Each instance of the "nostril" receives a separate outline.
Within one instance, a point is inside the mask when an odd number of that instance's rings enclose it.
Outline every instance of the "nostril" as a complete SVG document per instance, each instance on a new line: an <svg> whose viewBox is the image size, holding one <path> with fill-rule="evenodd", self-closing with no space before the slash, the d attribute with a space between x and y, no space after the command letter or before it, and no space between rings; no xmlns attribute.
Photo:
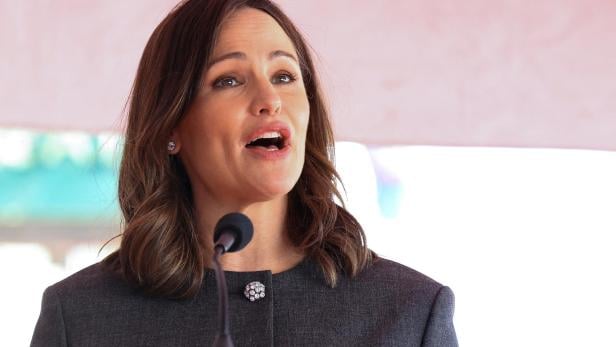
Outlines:
<svg viewBox="0 0 616 347"><path fill-rule="evenodd" d="M273 108L273 107L271 108L262 108L259 113L261 115L272 115L276 114L280 112L280 107Z"/></svg>

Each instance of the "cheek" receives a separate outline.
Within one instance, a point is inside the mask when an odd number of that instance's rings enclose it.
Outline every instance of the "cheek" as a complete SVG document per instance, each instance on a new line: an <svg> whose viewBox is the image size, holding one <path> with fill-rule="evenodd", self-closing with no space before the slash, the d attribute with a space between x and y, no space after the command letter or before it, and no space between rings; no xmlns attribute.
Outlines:
<svg viewBox="0 0 616 347"><path fill-rule="evenodd" d="M296 120L295 118L296 124L296 128L298 133L305 142L308 125L310 116L310 105L305 94L303 94L296 98L295 108Z"/></svg>
<svg viewBox="0 0 616 347"><path fill-rule="evenodd" d="M194 117L184 124L184 130L183 134L185 135L183 140L185 141L191 152L198 152L205 148L211 148L207 144L208 141L211 140L211 136L210 132L214 129L205 125L205 117Z"/></svg>
<svg viewBox="0 0 616 347"><path fill-rule="evenodd" d="M307 114L299 119L298 118L297 131L298 129L297 157L297 161L296 165L298 166L299 174L301 173L305 164L307 152L306 154L306 145L307 133L309 118Z"/></svg>
<svg viewBox="0 0 616 347"><path fill-rule="evenodd" d="M210 153L223 143L225 139L230 137L233 130L236 126L233 122L233 117L230 117L229 111L229 107L222 107L221 103L214 99L202 100L195 104L183 125L184 131L191 144L192 150L196 152Z"/></svg>
<svg viewBox="0 0 616 347"><path fill-rule="evenodd" d="M310 113L308 110L300 119L300 125L302 140L305 148L305 144L306 140L310 117Z"/></svg>

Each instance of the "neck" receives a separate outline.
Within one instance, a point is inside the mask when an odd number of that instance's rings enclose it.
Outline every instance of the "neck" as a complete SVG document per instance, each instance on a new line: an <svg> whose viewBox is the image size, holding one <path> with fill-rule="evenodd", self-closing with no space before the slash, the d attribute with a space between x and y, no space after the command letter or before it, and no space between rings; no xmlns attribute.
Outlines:
<svg viewBox="0 0 616 347"><path fill-rule="evenodd" d="M226 254L220 258L221 265L225 271L237 271L241 272L250 271L270 270L274 273L281 272L293 267L303 259L304 254L295 247L288 236L286 225L287 195L276 199L267 201L247 204L211 202L195 197L195 202L197 222L197 227L204 243L206 250L207 264L209 264L213 251L213 236L214 228L218 220L227 213L234 212L240 212L248 216L253 223L254 231L252 240L245 248L240 251Z"/></svg>

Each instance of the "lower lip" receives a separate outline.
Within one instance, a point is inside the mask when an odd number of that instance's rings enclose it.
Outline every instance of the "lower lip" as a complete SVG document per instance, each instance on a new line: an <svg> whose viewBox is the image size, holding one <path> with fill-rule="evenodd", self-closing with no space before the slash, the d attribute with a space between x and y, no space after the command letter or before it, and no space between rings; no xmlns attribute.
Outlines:
<svg viewBox="0 0 616 347"><path fill-rule="evenodd" d="M275 150L268 150L263 147L245 147L248 151L250 153L254 156L260 159L267 160L280 160L285 158L289 155L291 147L287 145L281 149Z"/></svg>

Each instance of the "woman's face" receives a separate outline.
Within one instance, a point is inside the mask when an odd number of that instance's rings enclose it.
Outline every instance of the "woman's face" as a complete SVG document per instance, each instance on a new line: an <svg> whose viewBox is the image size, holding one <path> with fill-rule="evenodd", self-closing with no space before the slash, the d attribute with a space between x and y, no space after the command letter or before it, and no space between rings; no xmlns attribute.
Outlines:
<svg viewBox="0 0 616 347"><path fill-rule="evenodd" d="M194 190L199 190L215 201L243 204L282 197L290 191L300 176L304 162L306 132L309 118L309 105L296 52L292 42L274 19L264 12L249 7L237 11L224 22L209 65L202 76L202 87L187 114L175 130L173 134L181 160L186 168Z"/></svg>

